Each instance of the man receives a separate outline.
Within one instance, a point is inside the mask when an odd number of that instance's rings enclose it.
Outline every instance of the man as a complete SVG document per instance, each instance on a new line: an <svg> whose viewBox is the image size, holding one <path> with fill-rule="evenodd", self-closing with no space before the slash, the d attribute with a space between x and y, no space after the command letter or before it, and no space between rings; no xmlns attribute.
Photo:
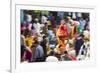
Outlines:
<svg viewBox="0 0 100 73"><path fill-rule="evenodd" d="M42 62L44 59L44 53L42 45L41 47L38 41L36 40L37 41L33 42L32 49L32 61L35 62L33 61L38 62Z"/></svg>
<svg viewBox="0 0 100 73"><path fill-rule="evenodd" d="M77 39L76 38L75 44L76 56L79 54L79 51L84 42L83 38L83 34L80 34Z"/></svg>
<svg viewBox="0 0 100 73"><path fill-rule="evenodd" d="M38 20L36 17L35 22L33 25L34 29L38 35L40 35L42 24L39 23L39 18Z"/></svg>
<svg viewBox="0 0 100 73"><path fill-rule="evenodd" d="M83 45L81 47L77 58L81 60L87 60L87 59L90 59L90 35L88 30L85 30L83 31L83 35L84 35L84 42ZM81 56L82 56L82 57ZM81 58L80 58L81 57Z"/></svg>

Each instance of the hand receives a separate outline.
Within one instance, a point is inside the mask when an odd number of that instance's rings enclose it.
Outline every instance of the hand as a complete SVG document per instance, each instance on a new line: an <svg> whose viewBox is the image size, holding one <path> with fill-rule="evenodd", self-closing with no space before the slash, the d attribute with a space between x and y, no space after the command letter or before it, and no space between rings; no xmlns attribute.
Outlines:
<svg viewBox="0 0 100 73"><path fill-rule="evenodd" d="M32 53L32 50L28 47L26 47L27 50L31 53Z"/></svg>

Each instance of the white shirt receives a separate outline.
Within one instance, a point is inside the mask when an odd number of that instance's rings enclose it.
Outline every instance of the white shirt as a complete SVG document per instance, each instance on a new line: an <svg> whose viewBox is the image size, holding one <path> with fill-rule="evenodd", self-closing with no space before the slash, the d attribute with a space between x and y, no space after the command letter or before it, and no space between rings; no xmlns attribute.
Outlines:
<svg viewBox="0 0 100 73"><path fill-rule="evenodd" d="M42 24L46 23L47 21L47 17L43 16L42 15L41 20Z"/></svg>
<svg viewBox="0 0 100 73"><path fill-rule="evenodd" d="M53 56L49 56L46 58L46 62L58 62L58 61L57 57Z"/></svg>
<svg viewBox="0 0 100 73"><path fill-rule="evenodd" d="M40 34L41 26L41 24L39 23L34 23L33 25L37 33Z"/></svg>

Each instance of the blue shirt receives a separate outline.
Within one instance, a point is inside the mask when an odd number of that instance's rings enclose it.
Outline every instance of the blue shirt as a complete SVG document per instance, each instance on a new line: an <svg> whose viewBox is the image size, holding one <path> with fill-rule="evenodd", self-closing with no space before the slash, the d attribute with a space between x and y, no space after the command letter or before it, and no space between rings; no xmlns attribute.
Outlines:
<svg viewBox="0 0 100 73"><path fill-rule="evenodd" d="M44 56L44 54L43 47L39 45L36 47L36 51L35 54L36 58L40 58Z"/></svg>

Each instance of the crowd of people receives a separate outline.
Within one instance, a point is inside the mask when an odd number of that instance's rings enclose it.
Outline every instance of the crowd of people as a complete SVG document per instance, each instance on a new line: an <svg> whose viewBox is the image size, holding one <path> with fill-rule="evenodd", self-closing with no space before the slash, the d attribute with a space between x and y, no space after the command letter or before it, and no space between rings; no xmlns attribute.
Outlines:
<svg viewBox="0 0 100 73"><path fill-rule="evenodd" d="M90 58L90 37L89 20L89 16L83 16L81 12L80 15L81 16L76 16L76 18L74 12L74 17L69 15L63 14L65 13L56 12L57 13L56 17L55 14L53 12L49 12L49 10L47 13L43 13L41 10L38 15L33 12L32 14L28 13L23 13L25 14L20 16L22 16L24 20L22 21L21 22L21 56L21 62L50 62L67 61L72 61L85 60L89 60ZM35 15L37 16L32 16ZM64 12L66 13L68 12Z"/></svg>

